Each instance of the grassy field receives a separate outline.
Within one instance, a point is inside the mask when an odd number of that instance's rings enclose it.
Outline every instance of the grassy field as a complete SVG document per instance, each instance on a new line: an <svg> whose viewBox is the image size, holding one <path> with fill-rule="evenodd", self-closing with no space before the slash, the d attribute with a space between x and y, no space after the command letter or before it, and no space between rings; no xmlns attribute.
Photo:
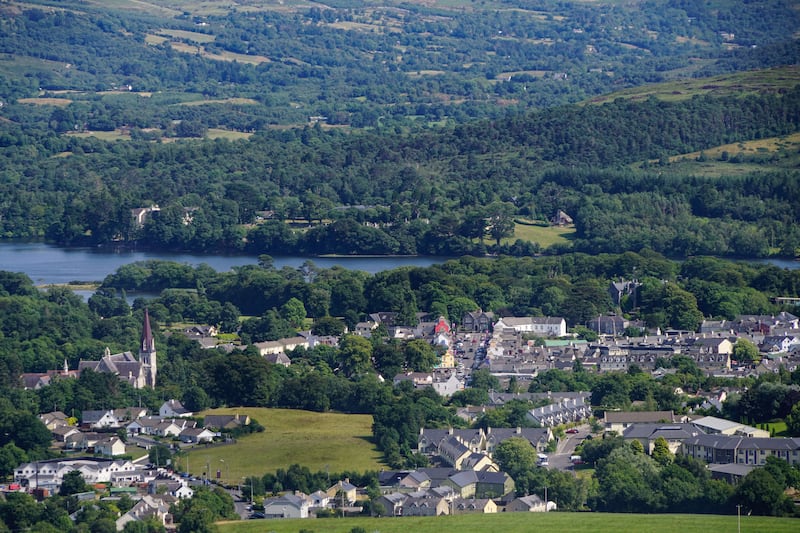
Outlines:
<svg viewBox="0 0 800 533"><path fill-rule="evenodd" d="M789 135L728 144L710 148L703 151L704 160L700 161L701 152L693 152L669 157L670 164L667 168L672 171L707 177L739 176L756 172L762 172L785 168L796 168L800 163L800 132ZM642 162L631 164L632 169L638 168ZM728 160L723 160L723 153L727 153ZM658 160L651 160L650 163L657 164ZM734 162L738 158L743 161Z"/></svg>
<svg viewBox="0 0 800 533"><path fill-rule="evenodd" d="M38 97L36 98L22 98L18 99L18 103L24 104L43 105L47 105L61 107L66 107L72 103L72 99L60 98L56 98Z"/></svg>
<svg viewBox="0 0 800 533"><path fill-rule="evenodd" d="M527 533L533 531L589 533L621 532L698 533L737 531L737 516L701 515L645 515L590 513L516 513L489 515L465 515L422 518L413 517L393 518L339 518L311 520L258 520L219 523L220 533L253 533L258 532L295 533L301 529L331 533L349 533L352 528L360 527L369 532L392 533L439 533L443 531L456 531L463 533L498 531L505 533ZM796 532L800 527L800 520L749 516L741 516L741 531L749 533L782 533Z"/></svg>
<svg viewBox="0 0 800 533"><path fill-rule="evenodd" d="M207 463L213 473L220 469L224 483L236 484L243 476L262 475L296 463L307 467L312 471L325 471L326 465L330 472L378 470L386 467L381 462L381 454L370 441L372 417L368 415L349 415L337 413L319 413L297 410L257 408L227 409L211 410L203 414L247 414L265 427L265 431L239 439L236 444L207 448L197 448L189 453L189 471L196 475L201 475Z"/></svg>
<svg viewBox="0 0 800 533"><path fill-rule="evenodd" d="M587 103L598 104L610 102L618 98L643 99L653 96L662 100L675 101L688 99L696 95L712 95L750 94L761 93L793 88L797 85L800 79L800 67L796 66L783 67L722 75L709 78L685 79L628 89L593 98Z"/></svg>
<svg viewBox="0 0 800 533"><path fill-rule="evenodd" d="M548 226L548 227L515 223L514 236L502 240L503 243L512 243L518 239L525 241L536 242L540 244L542 248L546 248L554 244L563 244L568 243L570 238L575 232L575 227L558 227Z"/></svg>

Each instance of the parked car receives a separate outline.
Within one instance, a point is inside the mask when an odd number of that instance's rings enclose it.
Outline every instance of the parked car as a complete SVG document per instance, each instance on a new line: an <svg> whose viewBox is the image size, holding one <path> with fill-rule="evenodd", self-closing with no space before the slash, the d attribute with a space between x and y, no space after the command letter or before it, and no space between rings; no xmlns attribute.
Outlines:
<svg viewBox="0 0 800 533"><path fill-rule="evenodd" d="M262 519L266 518L266 515L264 513L260 512L255 512L249 515L249 519Z"/></svg>
<svg viewBox="0 0 800 533"><path fill-rule="evenodd" d="M569 428L571 429L567 429L566 432L568 434L575 434L579 433L579 430L576 428Z"/></svg>

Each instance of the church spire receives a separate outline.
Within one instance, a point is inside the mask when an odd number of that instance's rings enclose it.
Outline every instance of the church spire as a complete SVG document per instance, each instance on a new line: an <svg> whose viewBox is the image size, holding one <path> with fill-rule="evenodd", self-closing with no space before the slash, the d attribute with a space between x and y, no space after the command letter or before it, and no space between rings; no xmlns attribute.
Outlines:
<svg viewBox="0 0 800 533"><path fill-rule="evenodd" d="M140 351L143 352L155 351L155 346L150 324L148 310L149 309L145 308L144 313L144 320L142 333L141 340L141 344Z"/></svg>
<svg viewBox="0 0 800 533"><path fill-rule="evenodd" d="M155 387L157 368L157 360L155 344L150 324L148 308L144 309L144 318L140 348L139 358L144 368L146 385L152 388Z"/></svg>

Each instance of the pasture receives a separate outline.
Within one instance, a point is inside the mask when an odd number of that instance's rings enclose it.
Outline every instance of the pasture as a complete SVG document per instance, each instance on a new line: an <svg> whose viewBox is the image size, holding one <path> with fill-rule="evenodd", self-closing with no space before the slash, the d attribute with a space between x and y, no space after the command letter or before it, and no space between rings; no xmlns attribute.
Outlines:
<svg viewBox="0 0 800 533"><path fill-rule="evenodd" d="M626 531L641 533L706 533L710 531L737 531L738 522L735 514L725 516L715 515L662 514L657 515L590 513L535 513L479 514L431 517L302 519L290 520L255 520L219 523L220 533L253 533L257 532L294 533L300 530L321 531L328 533L348 533L357 526L369 532L392 533L438 533L442 531L457 531L461 533L480 533L486 531L501 531L505 533L527 533L533 531L553 531L573 533L616 533ZM741 530L750 533L783 533L796 532L800 523L797 519L748 516L741 516Z"/></svg>
<svg viewBox="0 0 800 533"><path fill-rule="evenodd" d="M206 448L201 446L188 452L188 471L199 476L208 467L213 474L219 469L223 483L236 484L245 476L259 476L296 463L309 468L312 472L321 471L340 472L344 470L366 471L384 468L381 454L371 442L372 417L368 415L353 415L329 412L321 413L298 410L259 408L227 408L208 411L202 414L247 414L265 427L265 431L242 437L234 444ZM180 459L180 466L186 470L186 457Z"/></svg>

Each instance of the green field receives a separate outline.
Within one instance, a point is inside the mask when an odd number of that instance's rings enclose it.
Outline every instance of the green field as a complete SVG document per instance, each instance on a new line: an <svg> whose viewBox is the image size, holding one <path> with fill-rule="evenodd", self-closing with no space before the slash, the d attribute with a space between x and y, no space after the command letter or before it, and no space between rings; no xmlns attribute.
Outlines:
<svg viewBox="0 0 800 533"><path fill-rule="evenodd" d="M512 243L518 239L525 241L535 242L539 243L542 248L546 248L555 244L567 244L575 231L574 226L563 227L530 225L516 223L513 236L502 240L503 243Z"/></svg>
<svg viewBox="0 0 800 533"><path fill-rule="evenodd" d="M788 168L797 168L800 163L800 132L788 135L734 143L713 147L706 150L672 156L669 159L669 171L714 178L718 177L737 176ZM643 162L637 162L630 165L631 170L639 168ZM652 165L658 164L658 160L649 160Z"/></svg>
<svg viewBox="0 0 800 533"><path fill-rule="evenodd" d="M486 515L466 515L423 518L412 517L394 518L364 518L285 520L231 522L218 524L222 533L253 533L258 532L295 533L301 529L331 533L349 533L352 528L360 527L369 532L392 533L439 533L443 531L456 531L460 533L495 531L506 533L541 531L548 532L607 533L635 532L682 533L737 532L737 517L713 515L645 515L590 513L557 513L517 513ZM741 531L748 533L782 533L796 532L800 527L800 520L749 516L741 516Z"/></svg>
<svg viewBox="0 0 800 533"><path fill-rule="evenodd" d="M265 427L265 431L239 439L236 444L207 448L197 448L189 453L189 471L195 475L200 475L208 465L211 472L221 471L222 481L228 484L237 484L242 477L255 475L259 476L296 463L309 468L312 472L323 471L328 468L330 472L379 470L386 467L381 462L381 454L370 441L372 417L368 415L350 415L338 413L320 413L297 410L257 408L228 408L208 411L203 414L247 414ZM186 468L185 457L179 466Z"/></svg>
<svg viewBox="0 0 800 533"><path fill-rule="evenodd" d="M611 102L618 98L622 98L639 100L651 97L669 101L684 100L700 95L739 95L769 92L793 88L798 84L800 69L797 65L777 68L735 73L706 78L686 79L632 88L593 98L587 103L598 104Z"/></svg>

